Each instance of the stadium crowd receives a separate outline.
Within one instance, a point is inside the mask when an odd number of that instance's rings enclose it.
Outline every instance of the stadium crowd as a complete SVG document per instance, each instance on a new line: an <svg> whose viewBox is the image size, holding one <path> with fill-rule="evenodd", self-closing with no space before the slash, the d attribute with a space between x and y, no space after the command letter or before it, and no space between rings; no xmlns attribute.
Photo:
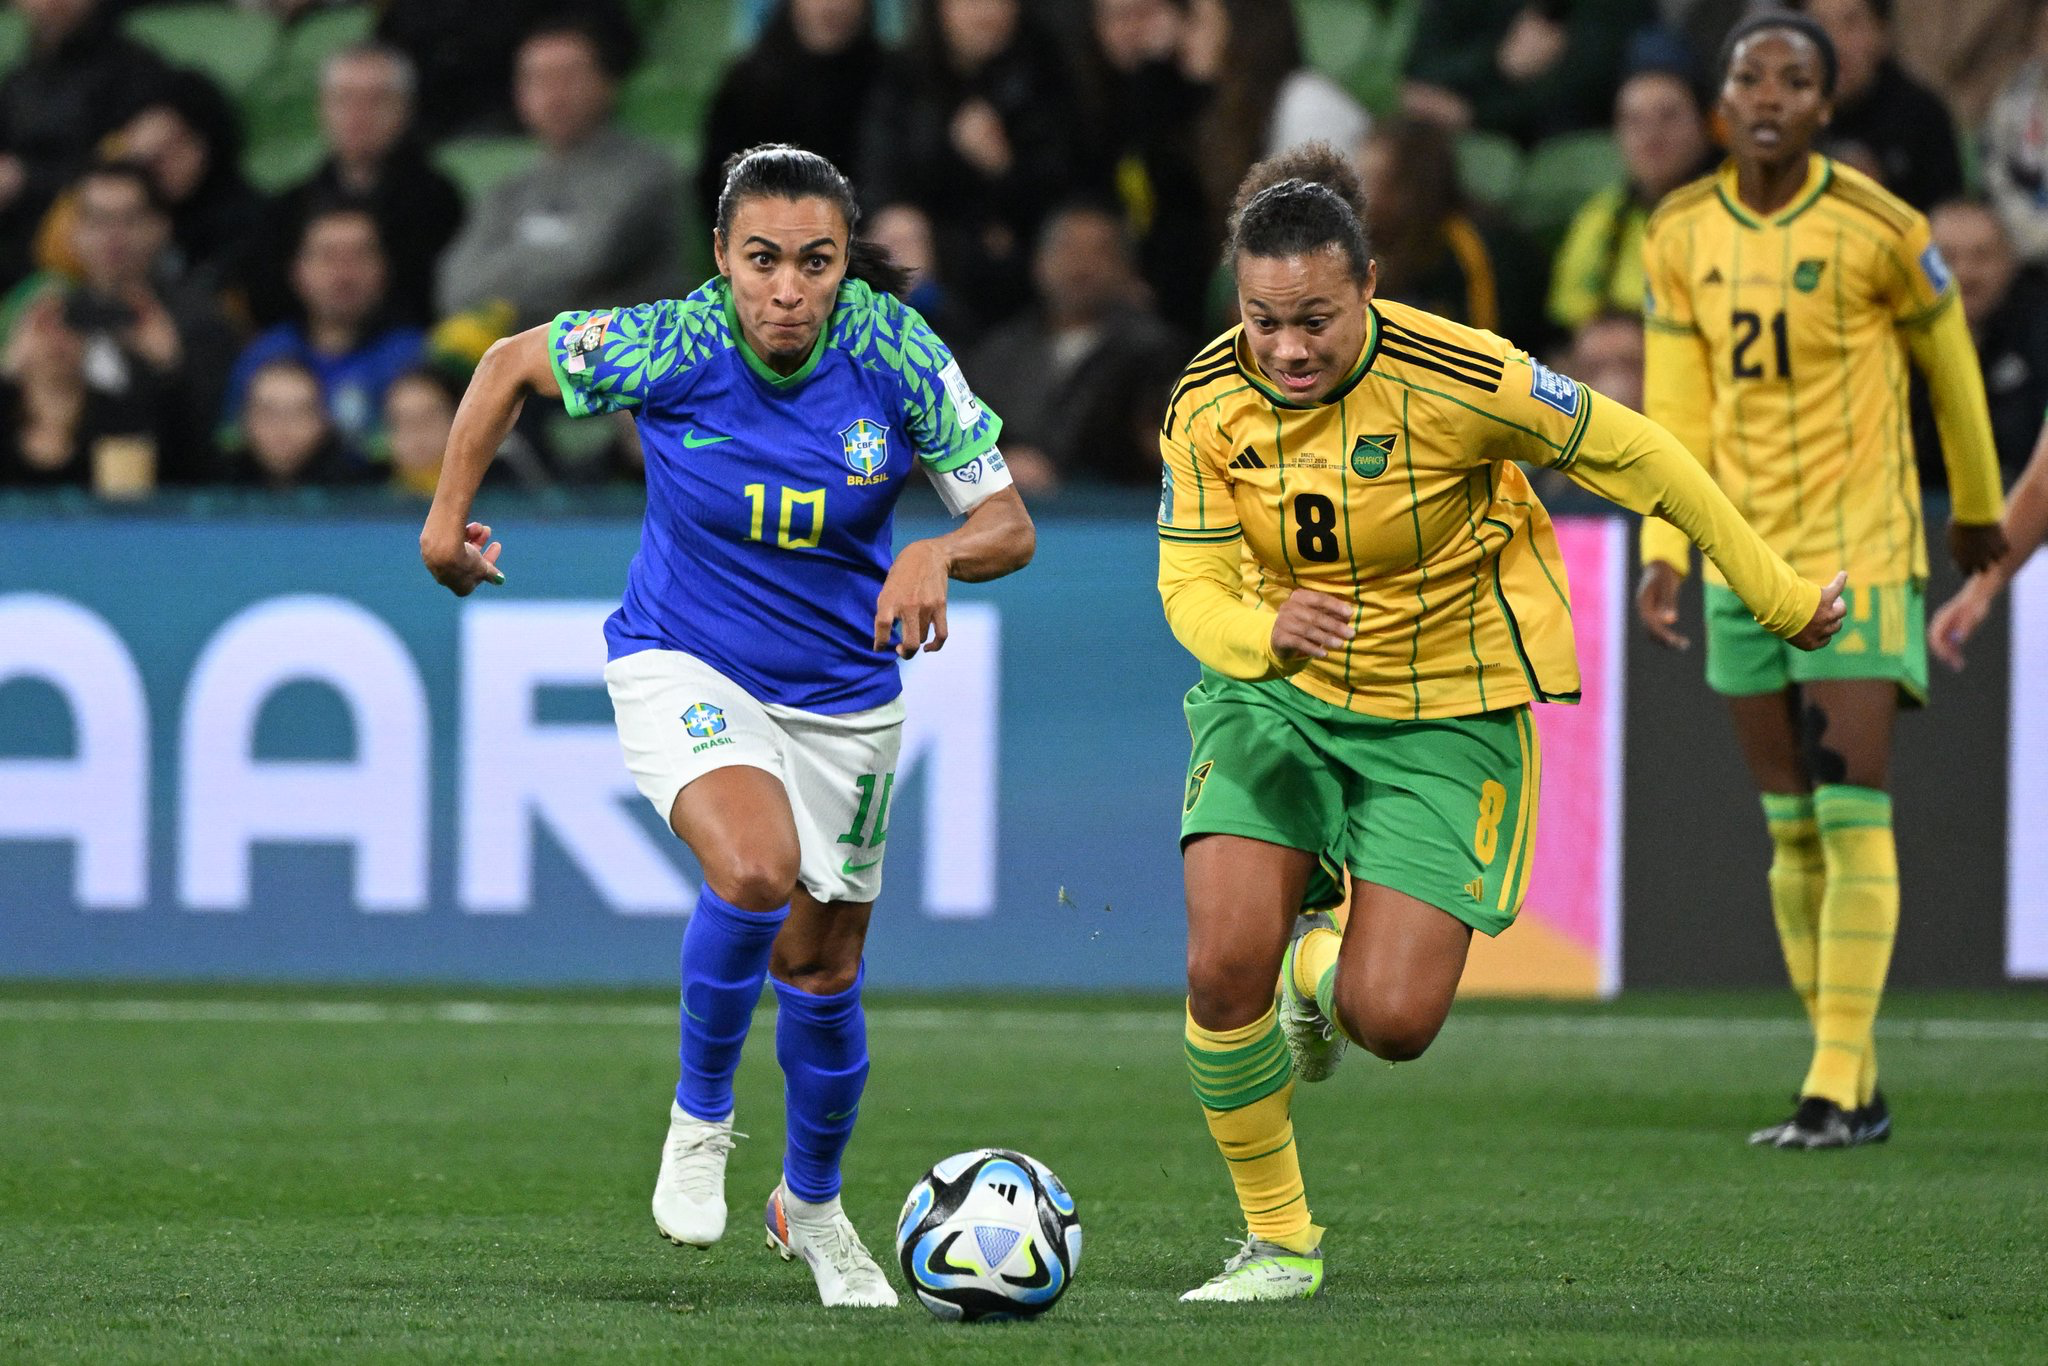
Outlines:
<svg viewBox="0 0 2048 1366"><path fill-rule="evenodd" d="M166 486L352 486L429 496L461 386L489 342L567 309L681 295L710 271L706 228L726 156L763 140L801 143L847 168L866 199L865 229L914 271L913 302L962 355L971 383L1006 421L1004 447L1026 492L1157 482L1156 426L1171 382L1196 346L1227 324L1232 294L1217 265L1228 194L1255 159L1317 137L1353 151L1367 183L1381 294L1508 335L1625 402L1641 403L1642 228L1656 200L1715 161L1709 69L1742 0L572 0L154 3L144 0L12 0L0 44L0 487L72 487L119 499ZM2026 461L2048 396L2048 3L1967 0L1898 8L1887 0L1804 0L1842 56L1828 150L1930 213L1984 365L2001 460L2011 475ZM530 488L631 480L639 471L629 422L576 424L529 404L495 476ZM1924 475L1938 485L1942 468L1930 418L1919 438Z"/></svg>

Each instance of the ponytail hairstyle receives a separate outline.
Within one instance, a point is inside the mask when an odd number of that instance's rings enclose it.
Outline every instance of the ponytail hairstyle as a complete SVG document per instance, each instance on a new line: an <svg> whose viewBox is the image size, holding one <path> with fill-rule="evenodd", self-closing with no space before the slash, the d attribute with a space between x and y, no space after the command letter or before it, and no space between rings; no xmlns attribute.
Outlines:
<svg viewBox="0 0 2048 1366"><path fill-rule="evenodd" d="M1328 143L1315 140L1255 164L1239 186L1231 208L1228 246L1232 262L1246 255L1271 258L1313 253L1334 246L1343 251L1352 281L1362 286L1367 280L1372 259L1362 183L1350 160Z"/></svg>
<svg viewBox="0 0 2048 1366"><path fill-rule="evenodd" d="M721 243L727 242L737 209L747 199L769 197L793 200L814 197L825 199L841 212L849 232L847 277L867 284L874 290L903 297L910 289L910 276L881 245L858 235L861 211L851 182L833 163L821 155L787 144L762 144L734 154L725 163L716 210L716 233Z"/></svg>

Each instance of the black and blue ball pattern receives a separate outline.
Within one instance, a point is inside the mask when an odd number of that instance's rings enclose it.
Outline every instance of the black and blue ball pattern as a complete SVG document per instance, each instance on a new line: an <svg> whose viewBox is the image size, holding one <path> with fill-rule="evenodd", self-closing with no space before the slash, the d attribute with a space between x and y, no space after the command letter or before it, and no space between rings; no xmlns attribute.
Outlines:
<svg viewBox="0 0 2048 1366"><path fill-rule="evenodd" d="M941 1320L972 1322L1034 1317L1052 1307L1070 1286L1080 1262L1082 1236L1074 1200L1058 1177L1034 1158L1012 1150L989 1148L956 1154L935 1165L911 1190L898 1221L897 1250L904 1277L919 1301Z"/></svg>

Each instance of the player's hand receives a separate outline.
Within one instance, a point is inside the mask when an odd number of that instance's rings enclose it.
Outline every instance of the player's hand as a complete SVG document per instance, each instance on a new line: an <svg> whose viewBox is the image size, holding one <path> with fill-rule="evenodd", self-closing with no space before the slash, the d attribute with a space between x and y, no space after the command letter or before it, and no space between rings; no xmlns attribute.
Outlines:
<svg viewBox="0 0 2048 1366"><path fill-rule="evenodd" d="M1690 640L1676 629L1679 616L1679 592L1682 579L1676 569L1668 563L1653 560L1645 564L1636 599L1638 617L1650 636L1665 647L1680 651L1689 650Z"/></svg>
<svg viewBox="0 0 2048 1366"><path fill-rule="evenodd" d="M922 648L934 652L942 648L947 638L946 610L949 574L945 551L930 539L910 543L895 559L878 597L872 645L877 651L891 648L892 635L896 636L895 651L900 658L910 659Z"/></svg>
<svg viewBox="0 0 2048 1366"><path fill-rule="evenodd" d="M1355 605L1343 599L1305 589L1296 589L1278 610L1271 638L1273 653L1283 661L1306 657L1318 659L1326 658L1330 651L1340 649L1355 635Z"/></svg>
<svg viewBox="0 0 2048 1366"><path fill-rule="evenodd" d="M1989 569L2006 555L2008 546L2001 527L1996 524L1965 524L1952 522L1947 530L1951 560L1964 575L1975 575Z"/></svg>
<svg viewBox="0 0 2048 1366"><path fill-rule="evenodd" d="M1839 631L1846 615L1847 608L1841 597L1847 581L1846 571L1841 571L1822 589L1820 601L1813 616L1802 630L1790 639L1790 643L1801 650L1812 651L1820 649Z"/></svg>
<svg viewBox="0 0 2048 1366"><path fill-rule="evenodd" d="M1979 575L1972 578L1932 616L1928 629L1929 649L1948 668L1959 672L1966 666L1962 648L1982 623L1995 597L1995 592L1986 576Z"/></svg>
<svg viewBox="0 0 2048 1366"><path fill-rule="evenodd" d="M491 527L475 522L468 523L459 539L450 536L445 529L430 522L420 535L421 558L436 580L460 597L467 597L481 582L503 585L506 577L496 564L503 545L491 540Z"/></svg>

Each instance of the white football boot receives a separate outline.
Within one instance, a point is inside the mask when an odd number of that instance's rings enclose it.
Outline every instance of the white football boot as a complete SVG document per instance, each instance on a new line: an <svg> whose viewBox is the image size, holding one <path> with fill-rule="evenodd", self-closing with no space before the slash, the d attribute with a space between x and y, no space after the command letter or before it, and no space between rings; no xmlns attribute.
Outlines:
<svg viewBox="0 0 2048 1366"><path fill-rule="evenodd" d="M724 1232L728 1214L723 1185L728 1156L738 1135L733 1131L731 1114L721 1121L697 1120L672 1101L671 1122L652 1199L652 1213L660 1235L678 1245L708 1247L717 1242Z"/></svg>
<svg viewBox="0 0 2048 1366"><path fill-rule="evenodd" d="M1298 1253L1256 1237L1247 1238L1218 1275L1180 1297L1182 1302L1255 1302L1313 1298L1320 1290L1323 1282L1323 1256L1320 1247L1306 1253Z"/></svg>
<svg viewBox="0 0 2048 1366"><path fill-rule="evenodd" d="M798 1203L780 1182L770 1196L765 1207L766 1246L787 1262L800 1256L811 1269L824 1306L888 1308L898 1305L898 1298L880 1266L873 1260L835 1197L826 1203L807 1207L810 1213L798 1213Z"/></svg>

